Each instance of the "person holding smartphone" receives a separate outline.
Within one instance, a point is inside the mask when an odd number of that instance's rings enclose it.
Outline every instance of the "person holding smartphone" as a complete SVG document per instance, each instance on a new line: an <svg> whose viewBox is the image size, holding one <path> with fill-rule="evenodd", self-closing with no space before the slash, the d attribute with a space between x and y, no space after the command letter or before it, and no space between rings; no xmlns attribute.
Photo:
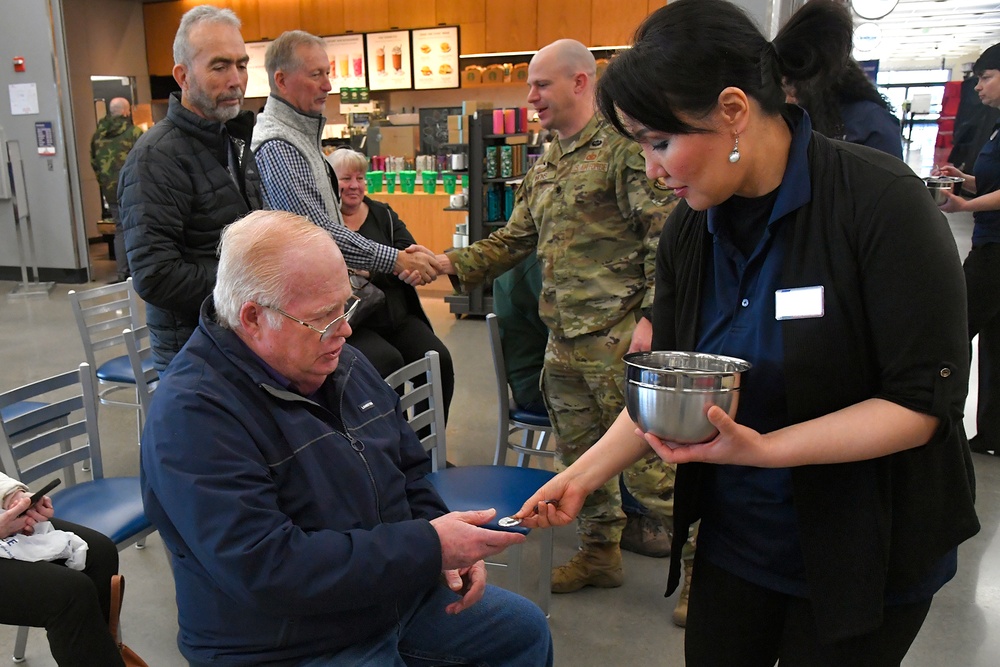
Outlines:
<svg viewBox="0 0 1000 667"><path fill-rule="evenodd" d="M0 605L0 624L45 627L52 656L60 667L92 665L124 666L121 655L108 629L111 577L118 572L118 555L116 546L108 537L85 527L53 518L54 510L51 499L44 495L35 502L28 487L18 481L0 473L0 540L19 534L31 535L38 523L50 521L56 529L71 532L87 542L86 566L81 572L65 567L62 561L36 562L0 559L0 587L8 604Z"/></svg>

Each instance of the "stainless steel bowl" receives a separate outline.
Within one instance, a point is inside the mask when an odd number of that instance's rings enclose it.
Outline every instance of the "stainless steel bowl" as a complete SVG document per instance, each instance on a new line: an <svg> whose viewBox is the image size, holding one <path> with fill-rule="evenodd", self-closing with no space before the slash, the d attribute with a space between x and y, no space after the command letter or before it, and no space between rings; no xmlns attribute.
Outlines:
<svg viewBox="0 0 1000 667"><path fill-rule="evenodd" d="M924 182L934 201L939 206L945 204L948 200L945 193L958 194L958 186L966 180L960 177L942 176L923 177Z"/></svg>
<svg viewBox="0 0 1000 667"><path fill-rule="evenodd" d="M741 374L751 367L750 363L736 358L710 354L674 351L654 351L627 354L623 359L626 366L626 404L629 415L643 431L651 433L664 440L680 444L693 444L706 442L714 438L718 432L705 416L710 406L717 405L733 418L738 406Z"/></svg>

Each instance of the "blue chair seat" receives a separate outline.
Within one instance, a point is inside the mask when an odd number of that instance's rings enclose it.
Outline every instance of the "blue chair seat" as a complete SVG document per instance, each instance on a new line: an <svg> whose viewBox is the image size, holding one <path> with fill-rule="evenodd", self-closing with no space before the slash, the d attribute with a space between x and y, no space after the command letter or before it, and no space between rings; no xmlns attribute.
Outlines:
<svg viewBox="0 0 1000 667"><path fill-rule="evenodd" d="M57 518L82 525L102 533L117 544L151 527L151 523L145 516L141 498L139 477L115 477L83 482L51 495Z"/></svg>
<svg viewBox="0 0 1000 667"><path fill-rule="evenodd" d="M531 468L485 465L449 468L430 473L427 477L446 504L452 511L463 511L496 508L497 514L485 527L489 529L526 534L531 530L520 526L506 528L500 527L497 522L501 518L512 515L520 509L523 503L543 485L555 476L553 472Z"/></svg>
<svg viewBox="0 0 1000 667"><path fill-rule="evenodd" d="M545 413L539 413L518 408L512 407L509 413L510 420L539 427L551 427L549 416Z"/></svg>
<svg viewBox="0 0 1000 667"><path fill-rule="evenodd" d="M97 378L102 381L117 383L135 384L136 380L127 354L112 359L100 365L96 372ZM147 360L143 360L142 366L144 371L153 369L153 364L152 359Z"/></svg>

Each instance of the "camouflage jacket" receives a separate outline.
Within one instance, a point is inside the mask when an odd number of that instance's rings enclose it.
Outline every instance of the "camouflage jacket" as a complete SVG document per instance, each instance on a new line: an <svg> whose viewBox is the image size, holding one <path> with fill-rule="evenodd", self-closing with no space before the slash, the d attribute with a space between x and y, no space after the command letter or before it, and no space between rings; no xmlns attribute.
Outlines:
<svg viewBox="0 0 1000 667"><path fill-rule="evenodd" d="M127 117L108 114L98 122L97 129L91 141L91 164L100 185L102 194L110 206L116 206L118 201L117 194L119 173L129 152L142 133L141 129L130 123Z"/></svg>
<svg viewBox="0 0 1000 667"><path fill-rule="evenodd" d="M663 223L677 202L671 195L657 200L645 174L645 164L638 145L616 134L607 123L594 116L573 145L564 148L558 138L528 172L516 194L515 207L507 225L475 244L447 254L464 286L484 283L504 273L537 247L542 273L542 288L539 300L539 316L554 335L569 338L608 329L638 307L651 307L652 301L656 248Z"/></svg>

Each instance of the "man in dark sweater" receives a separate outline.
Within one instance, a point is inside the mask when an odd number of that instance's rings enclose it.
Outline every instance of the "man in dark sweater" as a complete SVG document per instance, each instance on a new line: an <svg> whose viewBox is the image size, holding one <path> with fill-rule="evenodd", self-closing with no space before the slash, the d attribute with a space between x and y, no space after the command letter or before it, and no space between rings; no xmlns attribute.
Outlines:
<svg viewBox="0 0 1000 667"><path fill-rule="evenodd" d="M247 81L248 59L237 16L231 11L202 5L187 12L182 18L174 44L174 77L182 91L171 96L167 115L139 140L127 159L120 179L119 196L126 251L135 288L147 305L147 319L156 368L163 370L197 327L199 306L214 286L217 264L216 251L222 228L262 205L259 177L249 145L254 114L240 110Z"/></svg>

